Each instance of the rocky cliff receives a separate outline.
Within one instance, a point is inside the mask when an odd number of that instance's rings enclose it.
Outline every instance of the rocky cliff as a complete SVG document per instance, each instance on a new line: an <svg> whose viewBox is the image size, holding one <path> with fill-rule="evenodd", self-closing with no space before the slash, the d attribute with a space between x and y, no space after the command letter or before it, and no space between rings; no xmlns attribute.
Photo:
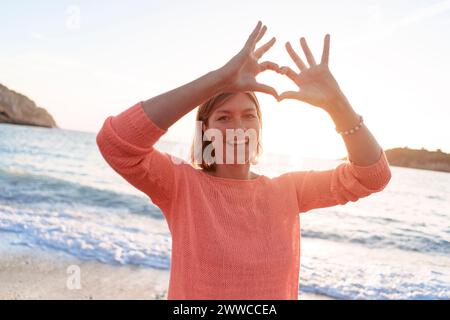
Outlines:
<svg viewBox="0 0 450 320"><path fill-rule="evenodd" d="M450 172L450 154L443 152L439 148L435 151L430 151L423 148L419 150L415 149L411 149L407 147L396 148L385 150L386 156L390 165L395 166L428 170L446 172ZM348 156L340 159L341 160L348 160Z"/></svg>
<svg viewBox="0 0 450 320"><path fill-rule="evenodd" d="M0 85L0 123L6 123L38 126L47 127L58 127L52 116L43 108L39 107L31 100L27 97L21 94L11 90L1 84Z"/></svg>
<svg viewBox="0 0 450 320"><path fill-rule="evenodd" d="M388 160L391 165L405 167L431 170L435 171L450 172L450 154L444 153L439 149L435 151L430 151L422 148L421 150L410 149L406 147L402 148L397 148L386 150L385 152Z"/></svg>

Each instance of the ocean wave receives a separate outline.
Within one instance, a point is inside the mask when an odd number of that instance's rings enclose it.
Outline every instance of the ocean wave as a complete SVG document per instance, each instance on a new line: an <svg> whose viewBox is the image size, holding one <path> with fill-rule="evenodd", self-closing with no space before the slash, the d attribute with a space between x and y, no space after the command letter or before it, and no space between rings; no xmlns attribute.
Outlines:
<svg viewBox="0 0 450 320"><path fill-rule="evenodd" d="M90 260L96 260L110 265L126 264L165 269L169 269L170 265L171 243L170 235L162 222L146 216L133 215L113 215L106 213L101 213L92 208L86 208L82 210L78 210L67 208L63 210L51 210L18 208L0 204L0 230L16 233L24 240L20 243L31 247L35 246L48 248L63 251L81 259Z"/></svg>
<svg viewBox="0 0 450 320"><path fill-rule="evenodd" d="M304 247L305 252L301 260L300 279L300 291L324 295L339 299L389 300L394 299L450 299L450 274L449 270L450 258L448 257L417 252L413 253L402 250L385 248L372 249L354 244L338 243L331 241L330 240L308 240Z"/></svg>
<svg viewBox="0 0 450 320"><path fill-rule="evenodd" d="M95 207L116 212L139 214L148 214L157 219L162 219L163 217L159 209L151 203L151 200L144 195L140 196L116 192L109 190L104 190L81 184L43 175L30 174L25 172L7 171L0 169L0 203L6 203L12 205L33 205L33 207L49 207L58 206L59 208L87 206Z"/></svg>
<svg viewBox="0 0 450 320"><path fill-rule="evenodd" d="M421 233L415 230L399 230L402 232L397 232L387 233L383 235L379 234L372 234L363 229L358 232L341 231L340 233L335 233L330 231L306 230L302 229L301 233L302 237L329 240L345 243L351 243L360 244L370 248L395 248L403 250L418 252L438 253L439 254L450 255L450 241L447 240L438 235L436 235Z"/></svg>
<svg viewBox="0 0 450 320"><path fill-rule="evenodd" d="M301 285L301 291L309 293L327 296L335 299L346 300L433 300L446 300L450 299L450 288L443 284L411 283L404 282L402 285L395 288L380 285L378 286L364 286L359 283L331 286L325 284ZM386 276L379 282L388 283L390 281L399 282L399 274L391 276Z"/></svg>

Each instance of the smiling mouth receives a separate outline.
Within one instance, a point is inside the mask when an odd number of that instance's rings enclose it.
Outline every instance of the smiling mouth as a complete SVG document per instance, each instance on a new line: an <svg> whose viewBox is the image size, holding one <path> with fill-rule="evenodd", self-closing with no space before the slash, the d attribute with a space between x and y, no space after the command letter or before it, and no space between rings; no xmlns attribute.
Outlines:
<svg viewBox="0 0 450 320"><path fill-rule="evenodd" d="M246 144L246 146L249 142L249 138L247 137L244 139L243 139L236 141L226 141L227 144L232 145L239 145Z"/></svg>

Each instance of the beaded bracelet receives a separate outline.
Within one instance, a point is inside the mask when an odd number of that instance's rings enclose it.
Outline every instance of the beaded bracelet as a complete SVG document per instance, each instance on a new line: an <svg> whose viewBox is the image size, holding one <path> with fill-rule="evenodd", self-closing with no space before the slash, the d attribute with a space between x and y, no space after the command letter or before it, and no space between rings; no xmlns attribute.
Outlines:
<svg viewBox="0 0 450 320"><path fill-rule="evenodd" d="M348 130L344 131L338 131L337 127L336 129L335 127L336 131L336 132L342 135L347 135L352 134L357 131L362 127L363 123L363 117L360 115L359 114L360 121L358 125Z"/></svg>

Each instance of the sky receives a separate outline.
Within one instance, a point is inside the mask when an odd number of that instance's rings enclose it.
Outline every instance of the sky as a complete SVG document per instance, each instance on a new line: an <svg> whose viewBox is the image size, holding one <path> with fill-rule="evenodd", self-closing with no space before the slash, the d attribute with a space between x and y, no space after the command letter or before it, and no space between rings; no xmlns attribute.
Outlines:
<svg viewBox="0 0 450 320"><path fill-rule="evenodd" d="M36 1L0 1L0 36L2 43L0 54L0 83L27 96L52 114L61 128L81 131L98 132L107 116L119 113L137 102L176 88L222 66L241 49L259 19L268 26L268 31L260 43L265 43L274 35L277 39L275 45L260 61L269 60L296 68L283 46L289 40L301 55L299 40L304 35L317 61L321 56L324 34L331 34L330 69L355 111L363 116L366 124L384 149L398 147L423 148L450 152L450 105L448 91L450 68L450 1L391 0L387 1L264 1L260 0L240 1L105 1ZM299 101L288 100L278 103L270 96L258 93L263 113L263 145L265 151L308 157L331 158L341 157L347 154L342 138L335 132L333 120L323 110ZM162 139L191 144L195 125L195 109L172 126ZM259 81L272 85L280 92L295 89L295 85L281 76L266 71L258 76Z"/></svg>

